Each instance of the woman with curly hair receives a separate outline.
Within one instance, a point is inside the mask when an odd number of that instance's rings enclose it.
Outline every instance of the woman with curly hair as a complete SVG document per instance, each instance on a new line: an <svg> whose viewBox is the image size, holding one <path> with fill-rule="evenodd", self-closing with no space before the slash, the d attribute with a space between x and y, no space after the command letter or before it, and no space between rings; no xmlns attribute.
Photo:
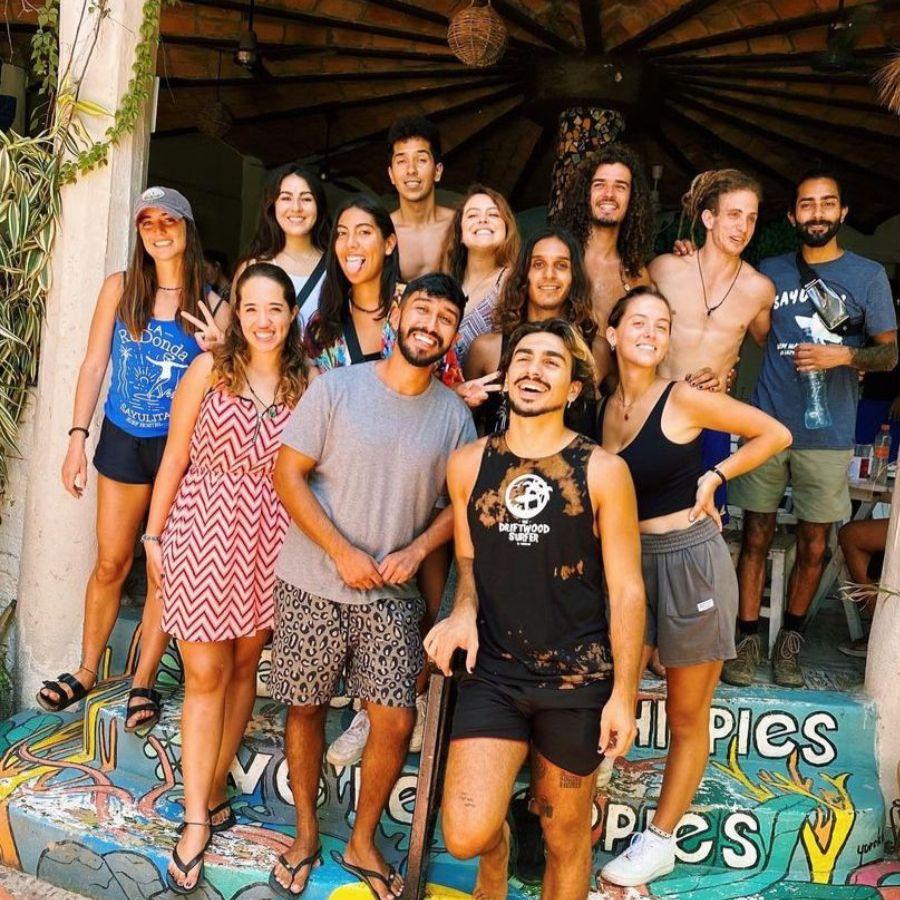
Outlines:
<svg viewBox="0 0 900 900"><path fill-rule="evenodd" d="M226 779L256 699L256 665L273 626L275 565L290 520L275 492L271 477L282 430L311 377L298 329L293 324L299 310L290 277L277 264L259 263L248 266L236 282L234 313L221 350L199 356L185 374L174 398L169 436L152 497L145 540L150 578L163 587L163 629L177 639L185 668L185 694L181 722L184 819L167 874L168 888L177 893L190 893L203 876L203 855L214 833L229 829L237 822L226 794Z"/></svg>
<svg viewBox="0 0 900 900"><path fill-rule="evenodd" d="M320 178L309 167L296 163L290 163L275 170L267 180L263 193L256 232L245 255L236 268L234 284L246 267L255 262L272 262L284 270L293 284L299 309L298 323L303 328L317 308L319 296L325 279L326 270L325 253L331 228L326 195Z"/></svg>
<svg viewBox="0 0 900 900"><path fill-rule="evenodd" d="M494 332L476 337L465 362L465 373L470 389L465 401L471 406L479 405L474 413L480 434L498 433L506 428L506 404L495 381L500 361L512 334L522 323L561 318L575 326L588 344L593 345L596 358L597 328L591 305L590 288L579 247L571 234L563 228L549 226L529 239L507 281L494 314ZM566 413L567 426L586 434L593 434L595 401L594 391L580 399ZM475 396L476 385L481 395Z"/></svg>
<svg viewBox="0 0 900 900"><path fill-rule="evenodd" d="M459 358L462 363L473 341L477 336L491 331L494 308L509 270L516 260L521 246L516 219L507 201L499 192L480 184L472 184L455 214L444 245L442 270L453 276L460 283L467 298L466 310L459 329L456 347Z"/></svg>
<svg viewBox="0 0 900 900"><path fill-rule="evenodd" d="M556 223L568 229L575 236L584 256L586 270L591 281L594 316L600 328L599 361L601 383L612 369L612 359L604 336L606 321L610 310L618 298L637 285L650 285L650 278L645 266L652 252L655 224L648 186L640 161L634 151L624 144L612 143L585 158L575 171L568 185Z"/></svg>

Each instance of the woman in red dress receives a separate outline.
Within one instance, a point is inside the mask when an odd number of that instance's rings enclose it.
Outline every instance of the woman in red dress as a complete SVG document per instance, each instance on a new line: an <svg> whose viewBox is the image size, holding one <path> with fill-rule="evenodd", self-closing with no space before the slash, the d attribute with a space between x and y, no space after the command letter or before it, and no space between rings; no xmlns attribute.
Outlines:
<svg viewBox="0 0 900 900"><path fill-rule="evenodd" d="M269 638L273 620L274 566L290 520L274 491L272 473L282 430L310 375L297 328L292 326L298 310L293 285L284 270L267 262L248 266L236 283L234 314L221 351L200 355L185 374L174 399L168 441L152 497L146 536L149 576L161 580L164 608L162 628L177 639L185 667L185 696L182 714L182 768L185 810L166 879L175 893L190 893L202 877L204 853L213 833L232 827L237 822L226 795L226 778L250 716L256 693L256 672L261 650Z"/></svg>

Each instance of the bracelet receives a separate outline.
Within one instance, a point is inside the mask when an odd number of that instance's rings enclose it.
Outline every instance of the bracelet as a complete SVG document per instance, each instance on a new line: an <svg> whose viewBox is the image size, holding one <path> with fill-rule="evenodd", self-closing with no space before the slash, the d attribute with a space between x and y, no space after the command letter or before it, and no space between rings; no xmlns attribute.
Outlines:
<svg viewBox="0 0 900 900"><path fill-rule="evenodd" d="M84 434L85 438L89 437L89 431L87 428L80 426L72 426L67 433L69 437L75 432L81 432Z"/></svg>
<svg viewBox="0 0 900 900"><path fill-rule="evenodd" d="M713 472L720 480L722 486L725 486L727 483L727 479L717 466L712 466L709 471Z"/></svg>
<svg viewBox="0 0 900 900"><path fill-rule="evenodd" d="M149 543L153 543L160 544L160 537L155 535L144 533L140 538L140 543L144 544Z"/></svg>

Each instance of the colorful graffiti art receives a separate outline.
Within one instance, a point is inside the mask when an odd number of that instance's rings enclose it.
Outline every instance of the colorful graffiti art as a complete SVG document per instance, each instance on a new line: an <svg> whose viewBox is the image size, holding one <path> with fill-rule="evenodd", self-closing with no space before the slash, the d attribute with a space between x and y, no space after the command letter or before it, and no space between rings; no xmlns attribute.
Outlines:
<svg viewBox="0 0 900 900"><path fill-rule="evenodd" d="M594 900L642 896L728 900L744 897L895 898L900 894L900 869L884 860L884 811L875 771L873 714L865 699L851 694L746 690L738 694L726 689L716 698L710 724L710 768L695 802L677 831L679 864L673 873L641 892L624 893L599 883ZM180 757L180 666L176 655L167 656L162 672L169 693L161 721L149 736L128 735L121 730L128 687L122 676L109 677L118 655L125 672L133 661L134 635L120 651L107 658L101 688L92 693L82 713L24 713L0 724L0 861L94 897L153 897L165 893L163 876L181 812ZM283 710L262 695L232 771L239 826L215 838L207 857L207 881L197 896L210 898L269 897L266 883L272 860L292 842L292 803L282 745ZM639 735L630 759L618 761L609 788L596 797L593 827L596 870L652 818L668 748L664 696L649 693L639 698ZM326 764L319 790L319 814L325 851L343 848L352 827L360 781L359 767L336 769ZM380 827L380 845L391 862L400 863L406 854L417 779L417 757L413 754L393 791ZM476 864L456 861L446 853L439 830L431 853L429 896L449 899L467 895L474 882ZM314 873L306 897L354 900L368 895L330 860ZM510 898L538 897L539 885L510 881ZM329 714L330 737L344 727L354 712L349 708ZM515 788L519 797L527 790L527 770ZM265 694L265 665L260 687Z"/></svg>

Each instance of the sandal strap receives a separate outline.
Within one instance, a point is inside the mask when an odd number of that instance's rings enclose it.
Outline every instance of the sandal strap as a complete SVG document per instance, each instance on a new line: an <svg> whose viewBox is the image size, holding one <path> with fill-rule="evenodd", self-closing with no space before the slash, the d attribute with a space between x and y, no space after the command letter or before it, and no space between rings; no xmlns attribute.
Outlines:
<svg viewBox="0 0 900 900"><path fill-rule="evenodd" d="M277 858L278 863L290 874L292 884L294 879L303 867L312 865L321 857L322 849L321 844L313 853L293 865L289 863L284 854L280 854Z"/></svg>
<svg viewBox="0 0 900 900"><path fill-rule="evenodd" d="M66 672L58 676L58 681L69 687L73 693L73 699L80 699L88 694L88 689L70 673Z"/></svg>
<svg viewBox="0 0 900 900"><path fill-rule="evenodd" d="M132 688L129 692L128 702L130 703L135 698L147 699L158 706L161 701L161 695L157 690L150 688Z"/></svg>
<svg viewBox="0 0 900 900"><path fill-rule="evenodd" d="M202 826L207 828L211 827L209 821L201 822L188 821L184 820L178 825L176 829L176 833L181 834L185 831L186 826L191 825Z"/></svg>
<svg viewBox="0 0 900 900"><path fill-rule="evenodd" d="M338 851L332 849L331 853L332 859L347 871L361 879L378 879L392 894L391 883L399 874L393 866L389 866L387 876L383 875L382 873L349 863L344 858Z"/></svg>
<svg viewBox="0 0 900 900"><path fill-rule="evenodd" d="M158 711L158 707L156 704L148 703L143 703L136 705L129 705L127 709L127 718L129 719L140 713L152 711Z"/></svg>
<svg viewBox="0 0 900 900"><path fill-rule="evenodd" d="M225 811L227 809L231 811L231 799L227 799L215 807L209 810L210 817L214 816L221 812Z"/></svg>
<svg viewBox="0 0 900 900"><path fill-rule="evenodd" d="M187 876L198 864L202 864L207 847L206 846L190 860L186 864L178 853L177 844L172 851L172 860L183 875ZM191 825L196 823L187 823Z"/></svg>

